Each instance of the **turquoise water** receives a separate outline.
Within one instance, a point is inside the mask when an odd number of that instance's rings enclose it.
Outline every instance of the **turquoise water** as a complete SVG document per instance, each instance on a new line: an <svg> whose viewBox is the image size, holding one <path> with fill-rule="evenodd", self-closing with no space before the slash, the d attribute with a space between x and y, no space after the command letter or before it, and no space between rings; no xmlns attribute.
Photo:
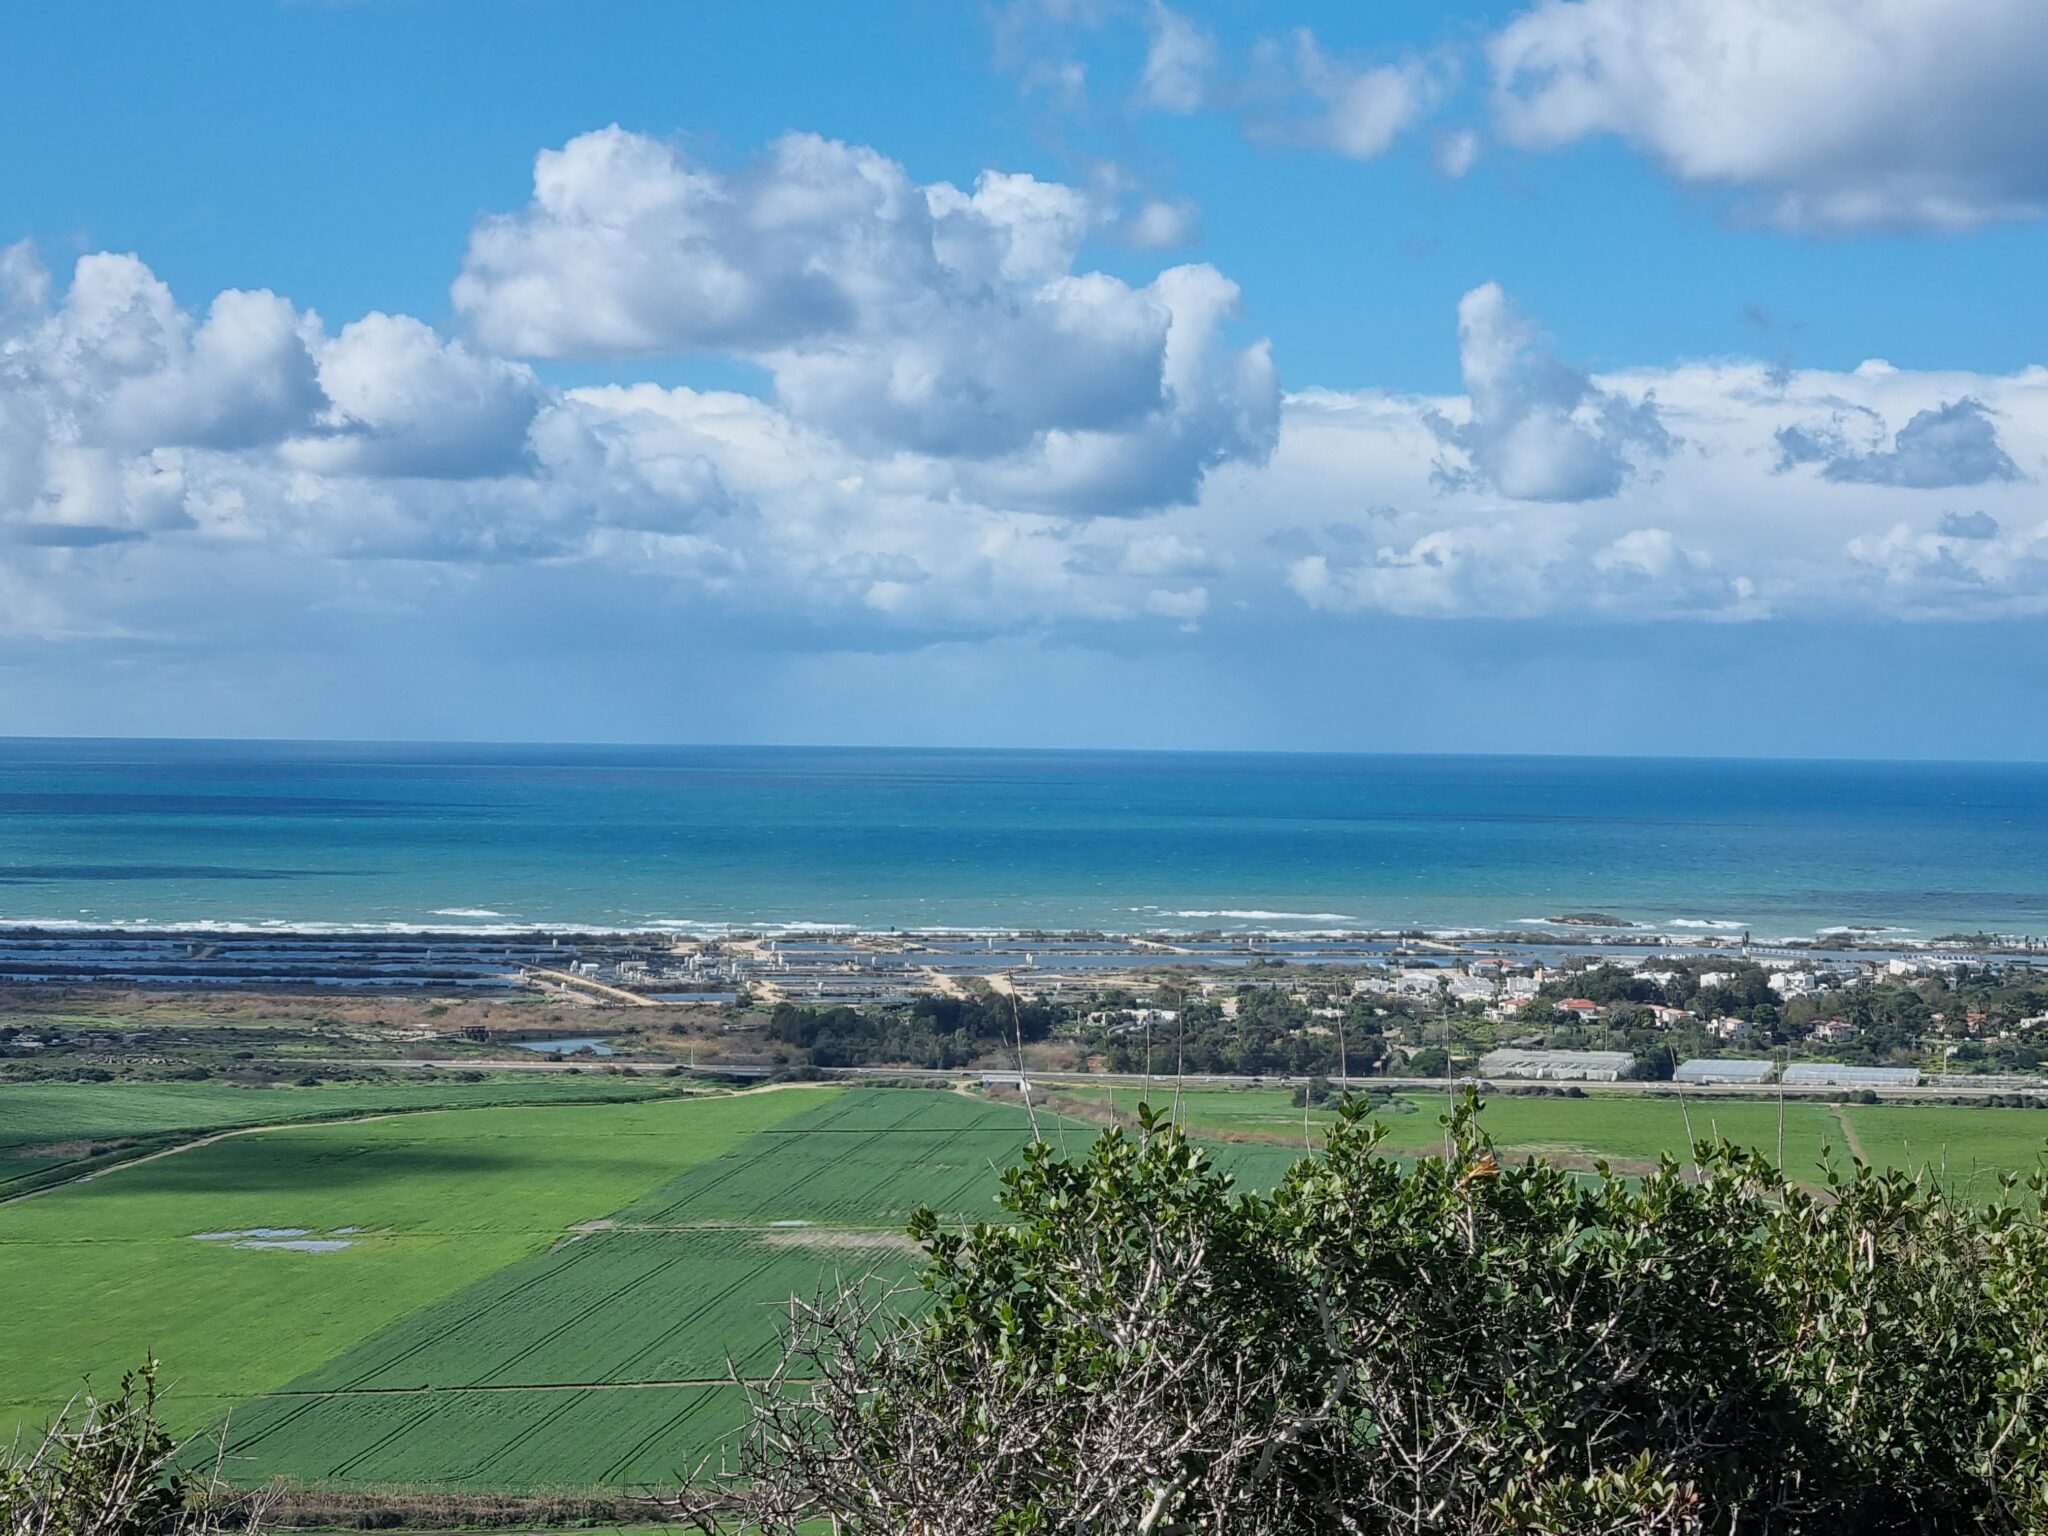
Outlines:
<svg viewBox="0 0 2048 1536"><path fill-rule="evenodd" d="M1957 929L2048 934L2048 766L821 749L402 746L0 740L0 920L495 926L807 925L1311 930L1363 926L1486 926L1592 910L1681 931L1752 928L1760 938L1858 924L1926 936Z"/></svg>

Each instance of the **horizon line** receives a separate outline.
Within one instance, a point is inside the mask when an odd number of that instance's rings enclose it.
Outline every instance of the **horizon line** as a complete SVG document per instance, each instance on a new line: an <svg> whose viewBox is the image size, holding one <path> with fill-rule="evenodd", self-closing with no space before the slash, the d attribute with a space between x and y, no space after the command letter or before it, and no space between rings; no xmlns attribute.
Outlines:
<svg viewBox="0 0 2048 1536"><path fill-rule="evenodd" d="M352 748L443 748L616 751L756 751L1138 756L1469 759L1511 762L1748 763L1987 767L2048 767L2048 758L2014 756L1978 758L1729 753L1506 752L1418 748L1193 747L1180 746L941 744L854 742L633 741L521 740L480 737L183 736L164 734L118 735L77 735L48 733L0 734L0 747L32 743L148 744L198 746L280 746Z"/></svg>

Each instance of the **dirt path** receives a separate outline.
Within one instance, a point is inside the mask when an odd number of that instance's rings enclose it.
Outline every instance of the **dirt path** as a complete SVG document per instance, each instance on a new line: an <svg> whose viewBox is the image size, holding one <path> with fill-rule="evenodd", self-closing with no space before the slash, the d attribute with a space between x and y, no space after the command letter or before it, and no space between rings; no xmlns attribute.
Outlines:
<svg viewBox="0 0 2048 1536"><path fill-rule="evenodd" d="M1843 1106L1834 1103L1830 1108L1833 1115L1843 1132L1846 1148L1855 1160L1866 1163L1869 1161L1858 1135Z"/></svg>
<svg viewBox="0 0 2048 1536"><path fill-rule="evenodd" d="M544 980L564 990L580 993L596 993L601 997L630 1006L647 1007L660 1006L653 999L594 979L552 969L534 967L528 970L527 976Z"/></svg>
<svg viewBox="0 0 2048 1536"><path fill-rule="evenodd" d="M940 995L955 1000L969 1000L973 995L958 978L928 967L924 971L926 978Z"/></svg>

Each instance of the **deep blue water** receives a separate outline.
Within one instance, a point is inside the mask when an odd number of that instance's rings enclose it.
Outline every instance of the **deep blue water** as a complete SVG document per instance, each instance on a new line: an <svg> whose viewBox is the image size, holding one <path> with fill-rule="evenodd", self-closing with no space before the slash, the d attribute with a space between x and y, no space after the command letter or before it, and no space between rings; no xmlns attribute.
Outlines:
<svg viewBox="0 0 2048 1536"><path fill-rule="evenodd" d="M1842 924L1892 925L1922 937L1957 928L2048 934L2048 765L819 749L523 747L0 740L0 920L479 925L849 924L867 927L1299 928L1490 925L1592 909L1658 925L1720 923L1776 937Z"/></svg>

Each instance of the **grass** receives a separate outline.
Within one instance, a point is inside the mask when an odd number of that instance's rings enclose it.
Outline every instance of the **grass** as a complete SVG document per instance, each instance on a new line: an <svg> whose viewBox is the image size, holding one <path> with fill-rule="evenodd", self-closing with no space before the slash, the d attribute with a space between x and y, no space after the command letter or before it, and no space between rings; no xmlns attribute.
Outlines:
<svg viewBox="0 0 2048 1536"><path fill-rule="evenodd" d="M1996 1192L1998 1175L2004 1171L2031 1172L2040 1166L2048 1130L2048 1113L2026 1109L1995 1109L1933 1104L1850 1106L1841 1111L1854 1129L1865 1156L1878 1165L1933 1172L1957 1189L1981 1199Z"/></svg>
<svg viewBox="0 0 2048 1536"><path fill-rule="evenodd" d="M1028 1121L1021 1109L959 1094L924 1091L858 1090L810 1110L653 1190L615 1214L624 1223L800 1221L899 1230L921 1204L954 1218L992 1215L1001 1171L1016 1160L1029 1139Z"/></svg>
<svg viewBox="0 0 2048 1536"><path fill-rule="evenodd" d="M189 1429L217 1415L225 1404L279 1386L395 1321L556 1241L574 1224L596 1217L832 1092L828 1090L607 1105L503 1108L412 1114L366 1123L309 1126L233 1137L0 1208L0 1292L9 1302L0 1330L0 1430L46 1417L90 1374L104 1383L152 1352L162 1360L172 1422ZM244 1249L194 1233L300 1227L317 1236L357 1227L348 1249L323 1253Z"/></svg>
<svg viewBox="0 0 2048 1536"><path fill-rule="evenodd" d="M414 1482L467 1490L672 1483L744 1422L745 1395L719 1378L765 1369L775 1348L781 1300L815 1290L834 1273L907 1272L918 1256L896 1237L912 1210L929 1203L956 1218L993 1215L999 1174L1028 1144L1029 1123L1019 1109L957 1094L856 1089L842 1094L787 1093L797 1111L615 1206L606 1226L531 1254L402 1319L234 1416L229 1453L240 1476L277 1475L340 1489Z"/></svg>
<svg viewBox="0 0 2048 1536"><path fill-rule="evenodd" d="M355 1392L486 1386L546 1386L689 1381L725 1376L729 1359L745 1374L766 1370L783 1299L815 1290L823 1270L837 1267L852 1277L881 1265L898 1274L917 1256L913 1245L881 1235L823 1234L814 1230L710 1228L666 1231L603 1230L522 1260L414 1314L292 1383L293 1390Z"/></svg>
<svg viewBox="0 0 2048 1536"><path fill-rule="evenodd" d="M723 1385L538 1391L478 1391L263 1400L237 1414L227 1475L245 1483L278 1474L327 1488L402 1487L497 1491L606 1488L626 1490L672 1489L686 1479L705 1454L744 1420L746 1408L743 1389Z"/></svg>
<svg viewBox="0 0 2048 1536"><path fill-rule="evenodd" d="M1944 1170L1980 1194L1988 1194L1998 1170L2035 1168L2048 1134L2048 1112L1900 1103L1839 1108L1822 1102L1787 1099L1783 1109L1785 1165L1796 1178L1819 1179L1827 1155L1845 1163L1857 1151L1879 1167ZM1719 1137L1776 1156L1780 1106L1768 1098L1665 1097L1592 1091L1582 1098L1492 1096L1485 1101L1482 1124L1503 1151L1514 1156L1543 1155L1581 1163L1605 1157L1621 1169L1639 1168L1667 1155L1682 1161L1688 1153L1687 1115L1693 1137ZM1290 1103L1291 1090L1196 1087L1182 1091L1182 1112L1197 1135L1270 1137L1298 1149L1302 1146L1303 1109ZM1387 1127L1386 1147L1394 1153L1420 1153L1441 1145L1446 1095L1397 1093L1393 1106L1377 1117ZM1105 1088L1059 1089L1058 1093L1104 1110L1112 1097ZM1136 1093L1119 1089L1113 1097L1121 1117L1134 1112ZM1309 1111L1311 1133L1329 1118L1327 1108ZM1172 1100L1170 1086L1154 1098L1162 1108Z"/></svg>
<svg viewBox="0 0 2048 1536"><path fill-rule="evenodd" d="M267 1087L209 1083L143 1081L85 1082L0 1082L0 1198L213 1131L254 1125L314 1121L372 1112L509 1105L640 1100L671 1096L680 1090L668 1080L579 1074L575 1077L500 1074L476 1083L440 1078Z"/></svg>
<svg viewBox="0 0 2048 1536"><path fill-rule="evenodd" d="M169 1407L186 1430L217 1421L230 1404L230 1473L249 1482L277 1475L341 1490L405 1486L470 1492L671 1486L743 1421L744 1394L720 1381L729 1358L750 1374L770 1358L781 1301L839 1272L915 1266L895 1234L919 1204L957 1221L993 1215L1000 1174L1029 1144L1029 1123L1019 1106L952 1092L805 1088L728 1097L463 1109L254 1133L195 1148L0 1209L0 1429L54 1410L88 1368L104 1380L154 1349L174 1389ZM1856 1143L1881 1163L1975 1169L2031 1163L2048 1119L2025 1111L1787 1103L1784 1146L1795 1172L1817 1168L1824 1144ZM1495 1097L1484 1120L1504 1150L1635 1165L1685 1150L1685 1117L1678 1100L1594 1094L1582 1099ZM1200 1089L1182 1095L1189 1123L1216 1140L1216 1160L1248 1187L1269 1187L1300 1152L1301 1113L1285 1090ZM1779 1133L1775 1101L1692 1100L1692 1130L1772 1149ZM195 1232L288 1226L328 1235L350 1226L355 1247L318 1255L194 1241ZM174 1102L138 1100L155 1121L188 1129L242 1104L322 1090L211 1090ZM1407 1095L1384 1117L1392 1152L1420 1152L1440 1142L1441 1095ZM34 1136L61 1125L121 1128L117 1096L38 1104ZM1078 1154L1097 1125L1040 1111L1048 1135ZM1106 1089L1072 1091L1105 1106Z"/></svg>

